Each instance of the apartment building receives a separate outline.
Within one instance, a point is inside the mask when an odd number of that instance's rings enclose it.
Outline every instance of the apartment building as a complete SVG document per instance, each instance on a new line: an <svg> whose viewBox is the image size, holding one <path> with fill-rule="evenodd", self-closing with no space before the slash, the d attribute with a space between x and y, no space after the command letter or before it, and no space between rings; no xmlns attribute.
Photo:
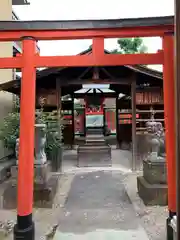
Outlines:
<svg viewBox="0 0 180 240"><path fill-rule="evenodd" d="M29 4L27 0L0 0L0 21L7 20L19 20L16 14L13 10L13 6L16 5L25 5ZM5 92L0 92L0 124L4 119L4 118L8 113L12 111L13 105L13 95L9 93ZM10 57L21 51L21 43L15 42L0 42L0 57ZM16 78L16 75L15 70L9 69L0 69L0 83L10 81ZM0 143L0 161L4 158L9 155L8 149L4 149L4 148L1 142Z"/></svg>

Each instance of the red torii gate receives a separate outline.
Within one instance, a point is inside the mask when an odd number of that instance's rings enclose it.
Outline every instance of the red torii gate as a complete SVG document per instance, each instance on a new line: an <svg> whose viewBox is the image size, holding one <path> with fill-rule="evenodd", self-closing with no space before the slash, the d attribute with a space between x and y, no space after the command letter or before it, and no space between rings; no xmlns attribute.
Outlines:
<svg viewBox="0 0 180 240"><path fill-rule="evenodd" d="M114 66L144 64L163 64L164 94L165 117L166 133L167 168L168 176L168 199L169 215L168 222L176 212L176 179L175 170L176 166L175 157L175 126L174 81L174 17L161 17L157 18L126 19L116 20L105 20L63 21L17 21L0 21L0 41L18 41L22 40L23 46L23 54L15 57L7 58L0 58L0 68L22 68L20 115L20 141L19 158L18 181L18 195L17 218L17 223L14 230L14 239L19 239L34 240L34 225L32 219L33 197L34 148L34 132L35 110L35 96L36 68L43 67L67 67L90 66ZM158 36L162 37L163 45L163 50L152 54L135 54L113 55L104 53L104 38L141 37L153 37ZM93 38L92 55L61 56L43 57L36 53L35 48L37 40L85 39Z"/></svg>

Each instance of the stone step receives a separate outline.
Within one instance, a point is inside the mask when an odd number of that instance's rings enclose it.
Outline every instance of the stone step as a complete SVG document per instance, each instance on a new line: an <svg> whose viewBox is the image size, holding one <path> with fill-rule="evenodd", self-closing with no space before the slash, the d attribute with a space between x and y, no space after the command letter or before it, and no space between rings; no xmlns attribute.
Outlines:
<svg viewBox="0 0 180 240"><path fill-rule="evenodd" d="M96 158L97 161L100 161L100 159L107 159L105 158L111 159L111 149L109 148L100 149L98 148L81 148L77 150L77 152L78 158L87 159L94 159L93 162Z"/></svg>
<svg viewBox="0 0 180 240"><path fill-rule="evenodd" d="M84 145L91 146L106 146L107 145L105 141L88 141L87 143L86 141Z"/></svg>
<svg viewBox="0 0 180 240"><path fill-rule="evenodd" d="M90 151L78 151L78 156L84 156L86 159L87 155L90 155L91 157L94 156L98 156L96 157L101 158L103 154L104 155L109 155L107 156L111 155L111 152L109 151L96 151L98 152Z"/></svg>
<svg viewBox="0 0 180 240"><path fill-rule="evenodd" d="M91 150L98 151L107 150L111 150L110 146L106 145L99 146L97 145L91 145L93 146L89 145L90 146L86 145L82 145L78 147L78 150L89 150L93 151Z"/></svg>
<svg viewBox="0 0 180 240"><path fill-rule="evenodd" d="M105 149L111 149L111 147L107 144L100 145L96 144L95 145L87 144L83 144L85 145L80 145L79 144L78 149L92 149L96 150L96 149L100 150Z"/></svg>
<svg viewBox="0 0 180 240"><path fill-rule="evenodd" d="M99 141L95 141L91 139L91 141L87 141L84 145L79 145L77 150L77 154L78 166L81 167L91 167L110 166L112 165L111 156L111 147L103 140L105 139L100 138Z"/></svg>
<svg viewBox="0 0 180 240"><path fill-rule="evenodd" d="M96 135L98 136L94 135L90 136L89 135L84 138L87 140L105 140L105 137L101 135Z"/></svg>
<svg viewBox="0 0 180 240"><path fill-rule="evenodd" d="M94 138L92 137L99 138L97 137L101 138L104 138L104 135L102 133L90 134L87 133L86 135L87 139L89 137L90 138Z"/></svg>
<svg viewBox="0 0 180 240"><path fill-rule="evenodd" d="M94 137L86 137L85 140L88 141L105 141L105 139L101 137L96 137L98 138Z"/></svg>
<svg viewBox="0 0 180 240"><path fill-rule="evenodd" d="M104 132L103 128L88 128L87 130L87 134L103 134L103 130Z"/></svg>
<svg viewBox="0 0 180 240"><path fill-rule="evenodd" d="M102 147L107 147L107 144L103 143L85 143L85 144L81 146L86 147L91 147L89 148L93 147L91 148L95 147L99 147L97 148Z"/></svg>
<svg viewBox="0 0 180 240"><path fill-rule="evenodd" d="M103 142L104 141L105 143L105 139L103 138L86 138L85 141L88 142L94 141L95 142Z"/></svg>
<svg viewBox="0 0 180 240"><path fill-rule="evenodd" d="M106 145L106 142L103 135L101 134L97 135L87 135L85 140L85 144L88 145L92 145L96 146L99 145L97 146L102 145Z"/></svg>

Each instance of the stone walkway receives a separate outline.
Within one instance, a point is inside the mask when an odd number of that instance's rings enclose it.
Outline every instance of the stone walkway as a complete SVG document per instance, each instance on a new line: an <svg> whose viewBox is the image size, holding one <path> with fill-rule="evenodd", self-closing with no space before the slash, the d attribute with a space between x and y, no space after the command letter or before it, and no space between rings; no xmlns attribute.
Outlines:
<svg viewBox="0 0 180 240"><path fill-rule="evenodd" d="M131 202L124 187L123 181L124 177L122 174L109 171L101 171L97 172L92 172L76 175L72 184L62 213L59 217L59 225L58 230L55 235L55 240L62 239L112 239L137 240L141 239L146 240L148 238L144 230L141 226L139 220L134 210Z"/></svg>
<svg viewBox="0 0 180 240"><path fill-rule="evenodd" d="M137 185L136 178L138 173L132 173L129 168L130 164L127 160L131 154L127 151L113 150L112 154L113 158L113 168L84 168L78 169L69 165L70 168L64 168L64 172L60 179L58 191L52 209L34 209L33 216L36 226L36 240L47 240L52 239L59 240L71 240L78 239L82 240L91 239L103 240L110 239L137 240L135 239L152 240L162 240L166 239L165 232L165 223L167 215L167 207L152 206L148 207L143 204L137 193ZM16 211L7 211L0 209L0 222L6 222L10 220L16 221ZM13 240L12 233L5 238L3 238L0 230L0 240ZM47 236L52 237L47 239ZM1 196L1 188L0 193Z"/></svg>

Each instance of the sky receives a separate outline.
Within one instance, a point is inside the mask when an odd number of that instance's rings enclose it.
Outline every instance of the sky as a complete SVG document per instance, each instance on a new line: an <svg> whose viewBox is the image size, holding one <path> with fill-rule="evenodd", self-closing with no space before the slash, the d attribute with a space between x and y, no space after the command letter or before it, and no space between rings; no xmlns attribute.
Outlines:
<svg viewBox="0 0 180 240"><path fill-rule="evenodd" d="M174 0L110 0L112 1L104 0L93 0L89 1L81 0L28 0L31 4L27 6L14 6L13 8L18 17L22 20L66 20L89 19L106 19L127 18L150 17L163 16L174 15ZM72 55L77 54L82 51L88 48L91 43L91 40L74 40L64 41L42 41L38 44L40 48L41 55L45 56L64 55ZM155 52L162 47L160 38L145 38L144 43L148 48L148 52ZM110 50L117 48L117 39L105 39L105 49ZM155 68L159 69L159 66L155 66Z"/></svg>

